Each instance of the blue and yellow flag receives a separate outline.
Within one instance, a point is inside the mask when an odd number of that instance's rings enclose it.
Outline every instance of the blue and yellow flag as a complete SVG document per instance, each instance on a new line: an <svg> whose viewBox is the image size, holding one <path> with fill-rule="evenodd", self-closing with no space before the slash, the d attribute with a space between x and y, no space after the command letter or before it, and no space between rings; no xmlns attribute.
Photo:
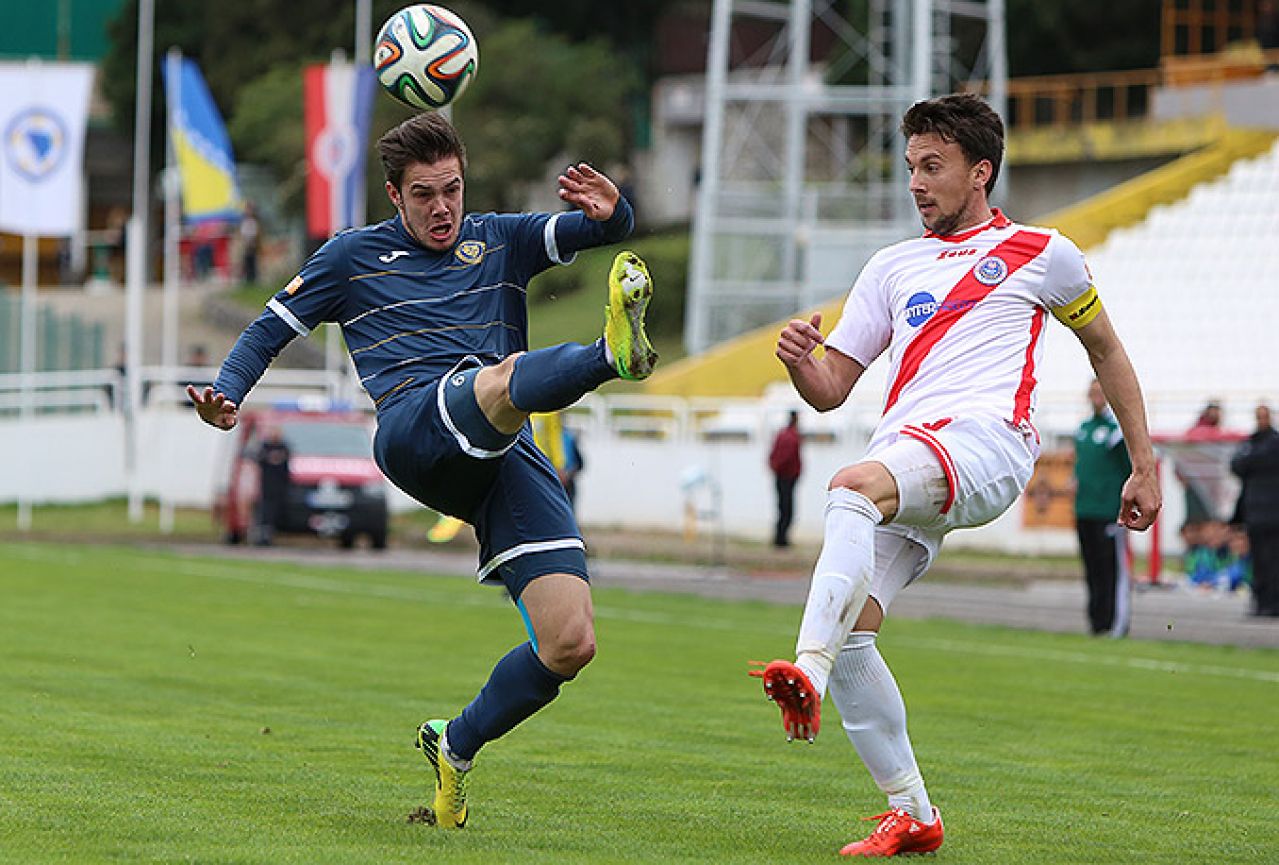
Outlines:
<svg viewBox="0 0 1279 865"><path fill-rule="evenodd" d="M195 61L184 57L171 55L164 63L169 136L181 180L182 213L185 221L194 222L215 219L237 219L241 216L242 204L231 143L221 116Z"/></svg>

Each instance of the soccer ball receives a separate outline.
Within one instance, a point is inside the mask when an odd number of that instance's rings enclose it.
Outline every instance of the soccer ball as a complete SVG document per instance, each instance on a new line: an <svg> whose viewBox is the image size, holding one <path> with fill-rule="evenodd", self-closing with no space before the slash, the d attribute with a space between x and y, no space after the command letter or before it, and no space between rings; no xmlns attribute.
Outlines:
<svg viewBox="0 0 1279 865"><path fill-rule="evenodd" d="M373 63L379 82L388 93L405 104L422 109L439 109L453 102L468 86L478 69L478 49L475 39L464 21L451 11L436 5L419 4L407 7L393 14L380 29L375 45Z"/></svg>

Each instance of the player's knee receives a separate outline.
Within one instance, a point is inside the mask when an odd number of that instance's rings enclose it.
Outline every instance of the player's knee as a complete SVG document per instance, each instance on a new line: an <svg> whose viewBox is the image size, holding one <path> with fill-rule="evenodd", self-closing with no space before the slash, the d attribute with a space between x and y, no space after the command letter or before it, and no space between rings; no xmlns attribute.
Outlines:
<svg viewBox="0 0 1279 865"><path fill-rule="evenodd" d="M475 397L480 409L497 430L503 433L517 432L527 418L527 414L521 411L512 404L510 396L510 383L516 360L524 353L520 352L507 357L497 364L482 369L475 379Z"/></svg>
<svg viewBox="0 0 1279 865"><path fill-rule="evenodd" d="M575 675L593 659L596 653L596 643L593 628L587 622L584 626L580 625L566 628L551 638L543 641L540 646L540 653L546 666L558 673L567 676Z"/></svg>
<svg viewBox="0 0 1279 865"><path fill-rule="evenodd" d="M868 465L859 463L855 465L843 467L835 473L828 486L829 490L845 488L867 495L872 491L876 475L874 471Z"/></svg>

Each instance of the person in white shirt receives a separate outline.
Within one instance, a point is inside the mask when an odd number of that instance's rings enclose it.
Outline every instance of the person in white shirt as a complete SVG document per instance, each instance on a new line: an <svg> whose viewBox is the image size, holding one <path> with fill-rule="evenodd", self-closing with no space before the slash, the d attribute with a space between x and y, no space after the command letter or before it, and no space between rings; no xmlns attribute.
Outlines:
<svg viewBox="0 0 1279 865"><path fill-rule="evenodd" d="M779 659L753 672L780 708L787 738L812 740L819 732L821 702L828 688L856 751L889 801L872 835L843 847L843 855L883 856L934 851L944 840L940 814L930 801L908 737L902 693L875 645L884 616L897 592L927 571L947 531L988 523L1006 510L1026 487L1038 454L1039 436L1032 423L1043 332L1050 314L1072 329L1081 342L1123 430L1133 466L1116 519L1127 528L1145 530L1162 507L1142 393L1131 363L1098 297L1079 248L1055 231L1015 224L988 203L1003 159L1003 126L997 114L976 95L960 94L919 102L906 113L901 124L911 193L926 233L881 250L868 261L848 296L839 323L823 338L820 315L790 321L778 338L776 352L801 397L820 412L842 406L867 366L887 350L890 371L882 418L862 459L837 471L828 485L824 538L799 631L795 663Z"/></svg>

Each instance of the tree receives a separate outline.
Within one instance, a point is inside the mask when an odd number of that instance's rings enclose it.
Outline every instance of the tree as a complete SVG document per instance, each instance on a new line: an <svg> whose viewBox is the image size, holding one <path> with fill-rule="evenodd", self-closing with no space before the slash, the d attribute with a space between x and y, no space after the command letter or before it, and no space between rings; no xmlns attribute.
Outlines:
<svg viewBox="0 0 1279 865"><path fill-rule="evenodd" d="M628 100L639 90L634 61L616 55L601 38L575 42L529 20L496 17L485 4L457 0L448 4L467 21L480 43L480 73L456 108L455 119L467 142L475 170L468 179L470 203L485 208L518 208L523 187L541 177L549 160L558 155L607 163L625 156L630 133ZM173 44L200 64L217 104L222 108L238 159L273 167L289 210L300 213L304 202L304 137L302 119L302 68L309 62L326 62L334 46L350 47L354 24L351 0L313 0L302 15L293 0L246 0L229 4L170 0L156 4L155 38L156 64L152 153L163 153L164 130L158 59ZM104 90L121 131L131 132L134 114L137 0L128 0L110 27L113 47L104 61ZM411 112L380 93L375 102L374 132L386 129ZM369 159L370 217L388 213L375 153ZM378 0L374 4L374 29L403 4L402 0Z"/></svg>

